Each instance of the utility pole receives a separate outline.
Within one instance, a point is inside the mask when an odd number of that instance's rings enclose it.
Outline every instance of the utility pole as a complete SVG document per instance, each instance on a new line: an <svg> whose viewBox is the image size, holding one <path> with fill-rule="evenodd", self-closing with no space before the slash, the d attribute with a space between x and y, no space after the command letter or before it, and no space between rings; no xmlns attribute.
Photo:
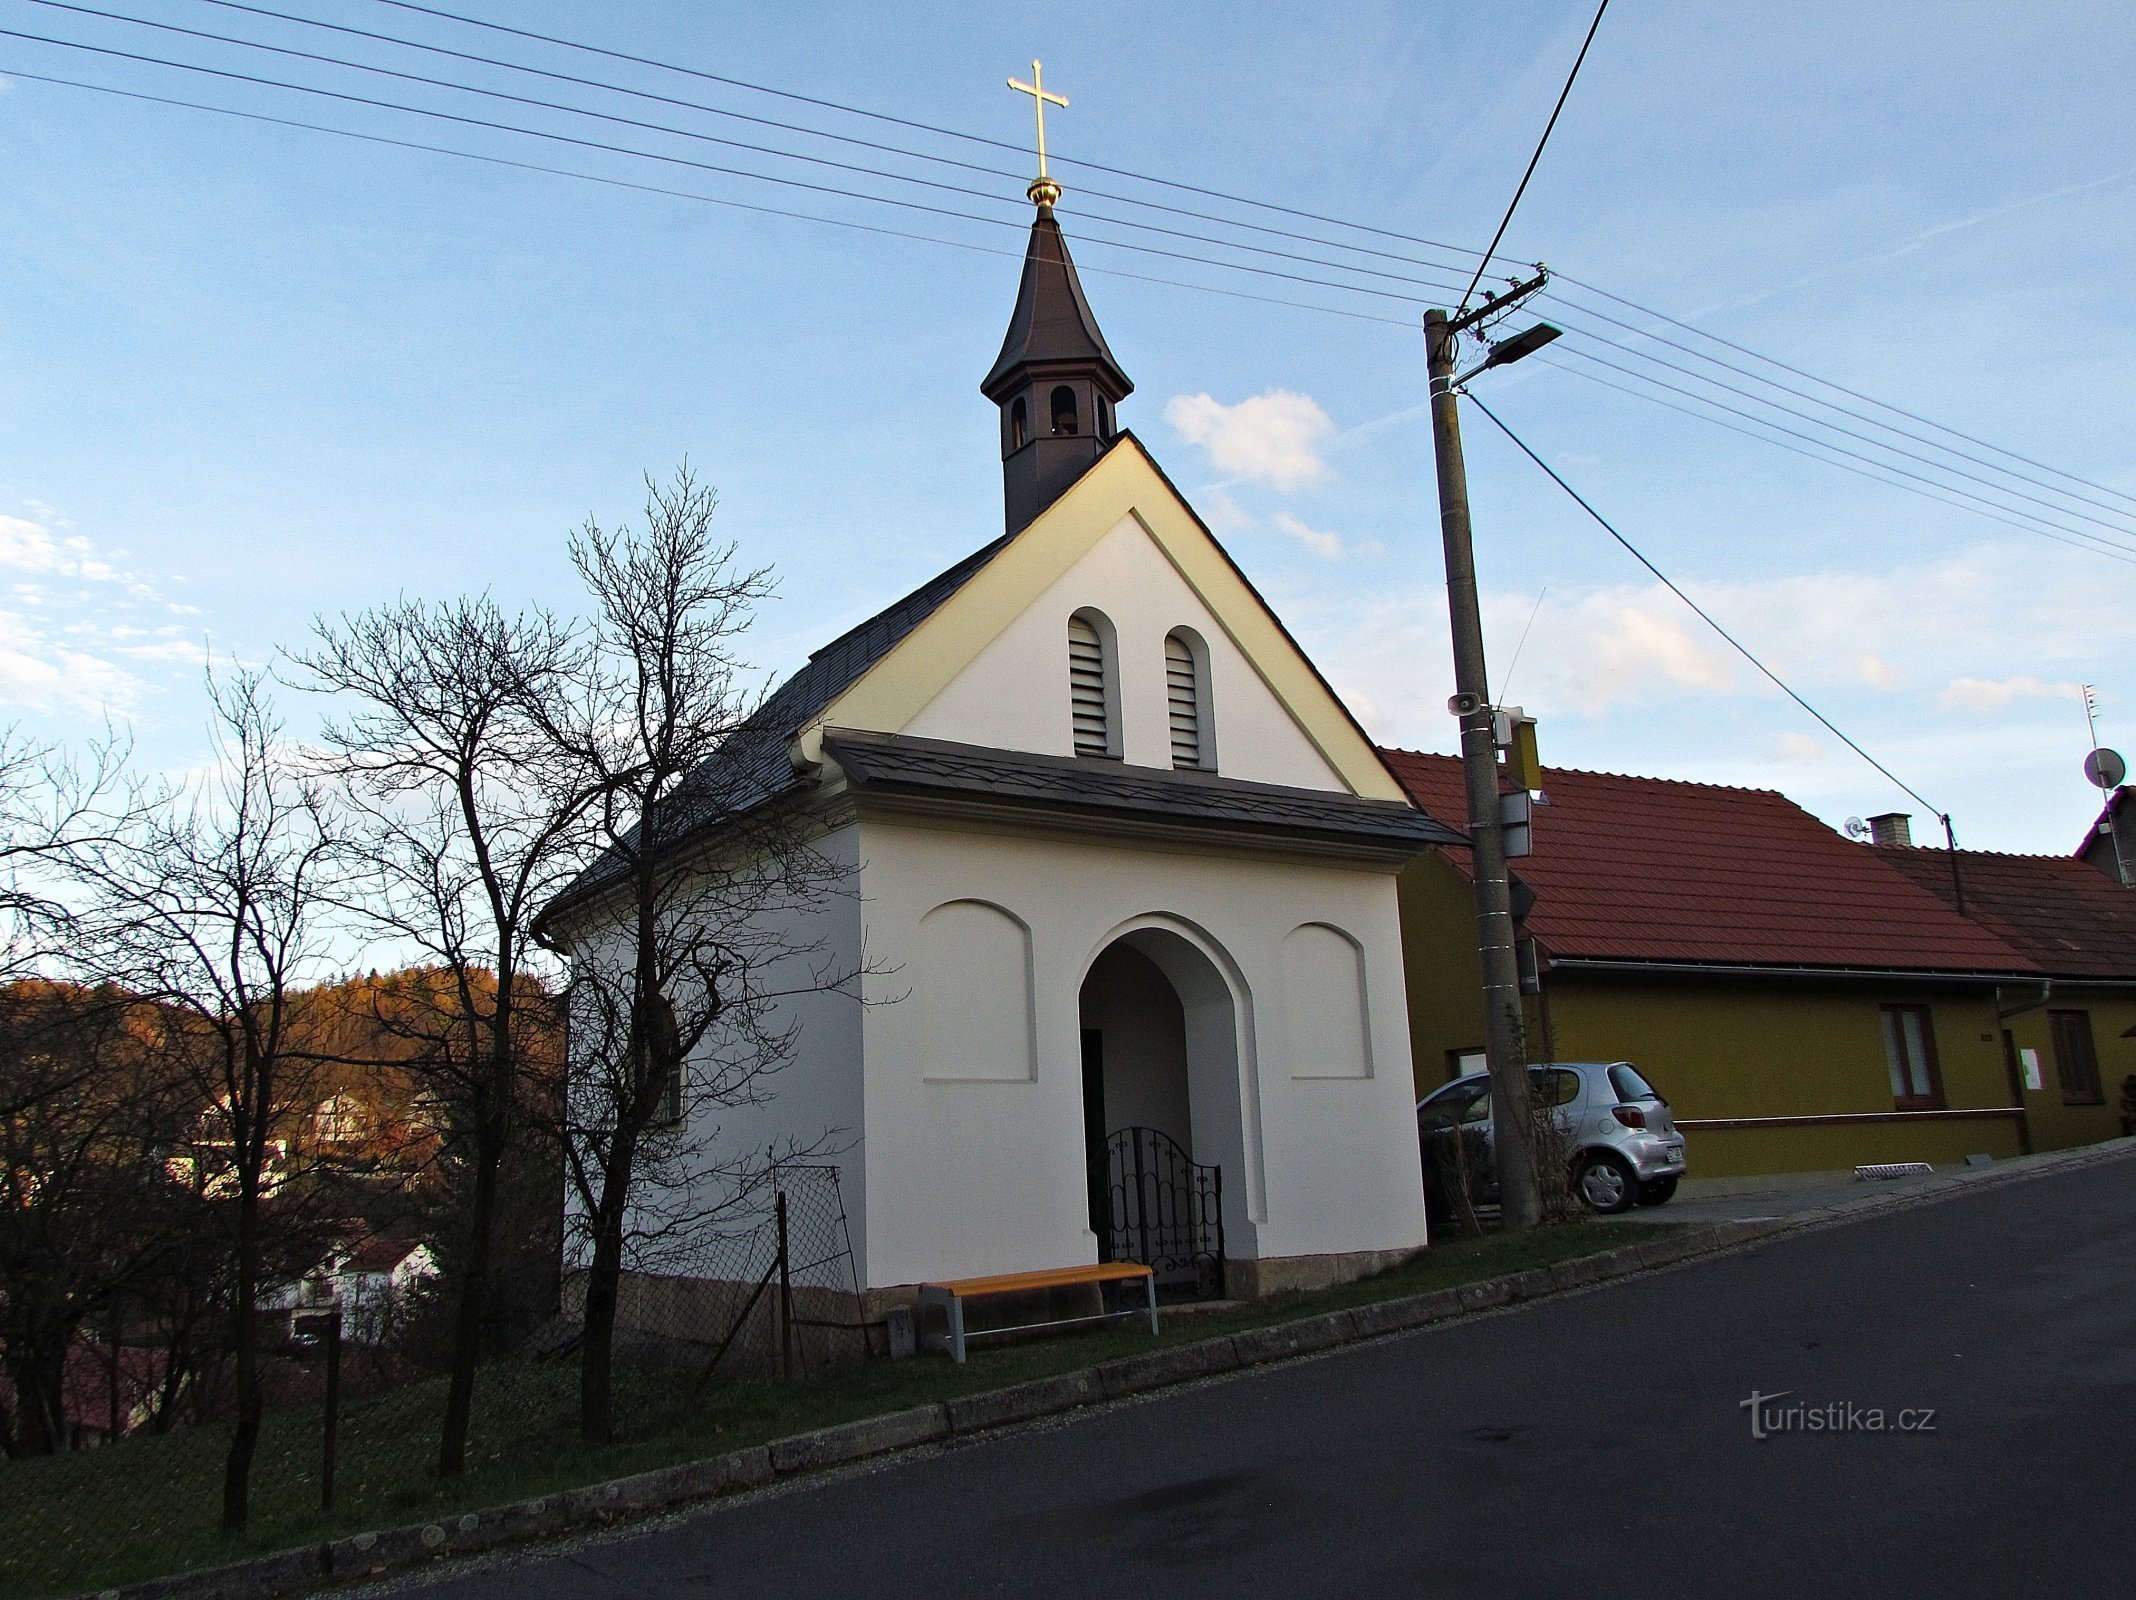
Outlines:
<svg viewBox="0 0 2136 1600"><path fill-rule="evenodd" d="M1493 1136L1503 1227L1510 1232L1533 1228L1540 1220L1541 1208L1531 1120L1533 1098L1523 1043L1520 986L1498 778L1498 758L1475 573L1469 506L1456 397L1456 372L1459 335L1485 318L1504 312L1548 281L1540 269L1535 278L1458 315L1434 308L1425 317L1431 407L1456 686L1449 708L1458 718L1468 814L1487 1062L1491 1080ZM1557 330L1544 325L1496 346L1477 372L1518 359L1557 336Z"/></svg>

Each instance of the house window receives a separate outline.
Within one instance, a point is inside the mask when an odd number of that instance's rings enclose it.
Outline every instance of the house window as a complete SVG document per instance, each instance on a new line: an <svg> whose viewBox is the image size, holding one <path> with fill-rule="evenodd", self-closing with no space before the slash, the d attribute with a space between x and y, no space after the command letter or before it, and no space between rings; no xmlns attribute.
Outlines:
<svg viewBox="0 0 2136 1600"><path fill-rule="evenodd" d="M2079 1010L2050 1010L2048 1014L2052 1047L2063 1100L2067 1104L2102 1104L2103 1100L2094 1041L2088 1012Z"/></svg>
<svg viewBox="0 0 2136 1600"><path fill-rule="evenodd" d="M1029 439L1028 409L1025 398L1018 396L1011 405L1009 420L1009 450L1012 454L1025 446Z"/></svg>
<svg viewBox="0 0 2136 1600"><path fill-rule="evenodd" d="M1198 637L1188 629L1174 630L1165 640L1167 694L1173 767L1180 769L1211 769L1215 767L1205 652Z"/></svg>
<svg viewBox="0 0 2136 1600"><path fill-rule="evenodd" d="M1062 385L1053 389L1050 401L1052 432L1056 435L1077 435L1079 431L1077 399L1073 387Z"/></svg>
<svg viewBox="0 0 2136 1600"><path fill-rule="evenodd" d="M1482 1046L1447 1051L1447 1073L1450 1080L1471 1074L1485 1071L1487 1067L1487 1054Z"/></svg>
<svg viewBox="0 0 2136 1600"><path fill-rule="evenodd" d="M1915 1005L1892 1005L1881 1008L1882 1031L1896 1110L1939 1109L1944 1103L1938 1070L1929 1007Z"/></svg>
<svg viewBox="0 0 2136 1600"><path fill-rule="evenodd" d="M1074 753L1079 756L1118 757L1117 692L1113 679L1113 639L1110 624L1097 612L1084 610L1070 617L1068 632L1069 681Z"/></svg>

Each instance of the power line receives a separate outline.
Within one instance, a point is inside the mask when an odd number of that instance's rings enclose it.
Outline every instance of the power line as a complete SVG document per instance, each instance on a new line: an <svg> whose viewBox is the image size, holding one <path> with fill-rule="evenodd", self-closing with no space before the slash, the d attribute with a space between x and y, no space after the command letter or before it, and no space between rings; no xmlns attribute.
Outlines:
<svg viewBox="0 0 2136 1600"><path fill-rule="evenodd" d="M416 141L62 77L8 68L7 77L348 139L383 146L445 156L503 168L565 178L596 185L692 201L751 213L816 223L865 233L1018 260L1022 250L994 247L798 210L770 206ZM1407 319L1385 317L1307 302L1300 302L1091 264L1080 269L1088 273L1391 326L1410 327Z"/></svg>
<svg viewBox="0 0 2136 1600"><path fill-rule="evenodd" d="M1567 348L1567 354L1685 396L1842 455L1874 465L1888 472L1919 479L1919 475L1904 468L1850 451L1841 446L1803 434L1784 425L1643 373L1637 373L1581 349ZM2119 552L2127 548L2088 531L2058 523L2046 524L2074 537L2091 541L2104 551ZM1935 483L1936 487L2005 512L2014 510L1947 484ZM2030 517L2036 514L2017 511L2017 515Z"/></svg>
<svg viewBox="0 0 2136 1600"><path fill-rule="evenodd" d="M963 221L976 222L992 226L1020 227L1020 224L993 217L982 217L948 208L920 204L912 201L901 201L891 197L822 184L811 184L775 175L650 152L628 146L581 139L481 118L472 118L367 96L357 96L279 80L110 49L106 47L87 45L74 41L43 38L32 34L15 33L15 37L188 71L307 94L306 93L382 109L455 122L465 126L475 126L525 137L538 138L617 155L633 157L699 169L723 175L787 186L840 198L857 199L880 205L890 205ZM301 52L246 39L233 39L226 35L216 35L197 30L181 29L147 20L77 5L62 4L60 0L39 0L46 4L54 5L57 9L93 14L118 21L140 24L174 31L218 42L246 46L436 86L529 104L543 108L565 111L653 131L705 140L783 159L801 160L890 181L917 183L954 193L991 200L993 197L982 191L935 183L933 181L913 178L908 174L890 173L849 163L831 162L824 158L718 138L688 130L671 128L663 124L647 123L637 119L620 118L578 106L560 104L492 91L454 81L395 72L392 69L384 69L371 66L360 62L349 62L311 52ZM1874 449L1908 457L1932 469L1981 484L1999 494L2009 494L2053 510L2059 515L2073 516L2104 528L2115 535L2131 531L2117 525L2108 523L2101 518L2043 501L2020 490L2015 490L2004 485L1967 473L1945 462L1919 456L1915 452L1907 451L1849 428L1788 407L1761 395L1754 395L1716 379L1689 370L1668 360L1635 348L1634 346L1595 332L1592 329L1581 328L1576 324L1573 326L1583 337L1618 351L1630 359L1666 368L1701 384L1707 384L1738 397L1789 414L1815 427L1824 429ZM2090 501L2088 497L2070 495L2069 492L1817 397L1654 333L1648 329L1639 328L1592 307L1575 307L1586 314L1625 330L1642 339L1654 339L1695 358L1717 366L1722 369L1829 410L1868 424L1869 426L1891 432L1985 469L2035 485L2072 499L2083 500L2104 509L2103 502ZM1208 236L1091 212L1093 219L1117 227L1168 235L1228 251L1237 251L1286 260L1332 272L1373 277L1400 284L1423 288L1436 288L1442 286L1440 281L1375 270L1350 263L1326 260L1285 251L1272 250L1263 246L1255 246L1230 239L1213 239ZM1181 251L1168 251L1144 245L1137 245L1096 234L1088 235L1092 242L1111 249L1119 249L1229 271L1235 271L1263 277L1271 277L1332 291L1365 295L1415 305L1419 300L1414 296L1367 288L1357 283L1332 281L1326 278L1256 267L1236 261L1230 261ZM1992 519L2020 528L2027 528L2028 531L2044 531L2031 527L2029 523L2011 522L2008 517L1993 514L1979 508L1992 506L2002 511L2014 511L2015 508L2005 507L2000 502L1983 500L1981 497L1940 482L1939 480L1925 479L1892 464L1876 460L1875 466L1901 473L1904 477L1950 491L1963 496L1963 502L1946 500L1940 493L1926 496L1940 502L1975 511L1975 514L1989 515ZM1815 444L1818 448L1838 451L1841 454L1869 462L1872 458L1858 456L1855 452L1844 450L1842 447L1831 444L1824 440L1815 440L1771 421L1770 418L1753 416L1703 394L1692 396L1691 392L1649 377L1646 374L1632 374L1622 367L1612 369L1637 377L1643 383L1658 383L1664 389L1698 399L1701 403L1719 406L1735 415L1745 416L1746 418L1759 422L1761 425L1777 428L1798 439ZM1368 317L1363 313L1339 311L1337 308L1284 300L1272 296L1260 296L1216 289L1208 285L1180 285L1178 281L1135 273L1118 273L1121 276L1153 282L1188 287L1226 295L1229 297L1321 311L1359 319L1394 323L1397 319ZM515 63L495 61L493 58L471 56L466 52L443 51L441 47L432 47L414 42L396 39L393 35L373 34L365 30L345 30L390 43L399 43L413 48L435 50L461 59L469 59L553 77L595 88L613 88L617 93L640 93L641 92L597 81L547 73L543 69L524 68ZM1249 224L1226 218L1210 217L1203 213L1185 213L1203 220L1217 223L1218 225L1300 239L1333 249L1349 250L1354 253L1369 254L1382 258L1407 261L1409 259L1366 247L1351 245L1342 241L1331 241L1280 229L1269 229L1257 224ZM210 0L227 8L265 16L272 16L300 22L308 21L309 19L290 17L289 14L266 10L267 8L235 4L234 0ZM819 101L814 96L792 96L812 104L821 104L836 109L853 111L855 115L873 116L878 114L857 111L855 108L842 107L837 102ZM721 108L698 106L693 102L668 101L668 97L650 97L722 115L740 115L724 112ZM1123 203L1179 213L1181 208L1155 206L1154 203L1130 199L1128 197L1119 197ZM919 159L944 159L927 156L922 152L913 152L882 145L881 149L894 154L903 154ZM782 93L759 86L744 84L741 80L727 80L711 74L697 74L769 93ZM1636 306L1636 304L1622 299L1607 292L1589 289L1602 296L1641 310L1646 309ZM1792 368L1787 369L1825 386L1840 389L1841 387ZM1624 391L1640 395L1650 403L1667 405L1669 403L1642 391ZM1751 434L1781 448L1791 448L1765 434ZM769 124L792 131L817 132L799 127L797 124ZM2082 530L2067 530L2091 541L2093 545L2102 543L2095 536L2083 533ZM1340 222L1338 219L1325 219L1331 225L1352 228L1363 226ZM524 33L525 30L503 28L502 26L477 23L477 26L497 26L500 30L508 33ZM1160 184L1168 181L1131 174L1140 180ZM320 127L317 131L346 134L348 130ZM1262 202L1238 201L1266 209L1284 210L1285 208L1269 208ZM1958 435L1953 430L1941 429L1941 425L1923 422L1926 426L1937 427L1940 431L1951 432L1954 437L1966 437ZM465 154L442 147L424 147L433 148L444 154ZM639 60L649 64L665 66L665 63L655 63L650 58L631 57L632 60ZM582 47L599 54L614 55L616 52L601 51L597 47ZM977 136L956 135L953 130L933 130L959 137L977 138ZM403 5L403 9L429 11L431 8ZM196 109L222 111L228 108L199 106ZM560 169L553 169L566 176L585 176ZM656 185L636 185L645 190L656 190ZM777 208L752 208L777 214ZM2001 450L2000 447L1985 446L1987 448L1995 449L1998 454L2012 454ZM1896 411L1897 408L1884 407L1882 402L1868 401L1883 408ZM2017 515L2033 518L2035 514L2018 511ZM849 141L874 147L872 141ZM1746 350L1744 352L1755 359L1766 359ZM538 164L519 163L539 170ZM795 216L811 217L808 213L793 213ZM972 167L972 170L990 171L990 169ZM823 135L836 138L846 138L842 135ZM1697 333L1686 324L1678 325ZM337 25L313 24L318 26L337 27ZM1828 459L1822 456L1812 456L1811 459ZM386 0L386 3L399 3L399 0ZM689 69L676 68L674 70L689 72ZM895 234L897 230L879 230ZM910 235L915 238L926 238L928 236ZM1589 32L1589 40L1593 37L1593 28ZM999 141L983 141L982 142L999 144ZM952 163L971 167L968 163ZM1878 478L1875 481L1884 482L1889 480ZM2055 471L2058 469L2042 468L2042 470ZM2061 524L2049 524L2060 529ZM1367 230L1384 233L1386 230ZM1416 261L1416 265L1430 265ZM1453 249L1451 246L1442 246L1441 248ZM1828 464L1840 465L1838 462L1829 462ZM1388 235L1400 239L1400 235ZM0 30L0 33L9 32L10 30ZM1708 416L1707 420L1718 421ZM82 85L82 87L103 87ZM450 15L440 12L433 14ZM1094 267L1092 270L1105 271ZM745 119L763 121L765 119ZM2089 548L2090 544L2079 548ZM1598 12L1597 23L1601 14ZM1681 409L1680 407L1672 407L1672 409ZM456 20L470 20L472 19L456 19ZM709 198L709 197L694 197L694 198ZM1972 502L1972 504L1965 504L1964 502ZM171 102L171 103L185 103L185 102ZM1582 288L1588 288L1585 284Z"/></svg>
<svg viewBox="0 0 2136 1600"><path fill-rule="evenodd" d="M604 112L586 107L536 98L242 37L202 30L58 0L31 0L32 4L194 38L571 115L871 177L993 203L1006 198L997 192L949 183ZM589 79L324 22L228 0L204 0L206 4L446 55L463 60L657 101L661 103L802 133L812 133L882 152L929 161L947 160L920 152L815 130ZM1339 271L1351 272L1423 288L1444 288L1444 280L1417 278L1209 236L1098 212L1085 212L1091 219L1122 227ZM990 176L1014 178L1014 174L952 160L951 165ZM395 105L397 109L424 115L420 108ZM1220 225L1243 226L1212 217ZM304 86L280 84L302 92Z"/></svg>
<svg viewBox="0 0 2136 1600"><path fill-rule="evenodd" d="M1589 283L1565 273L1557 273L1557 278L1592 293L1808 380L1985 449L2136 505L2136 495L2103 485L2023 455L1807 371Z"/></svg>
<svg viewBox="0 0 2136 1600"><path fill-rule="evenodd" d="M1547 356L1533 358L1566 375L1709 424L1836 469L2003 524L2014 529L2038 535L2091 554L2112 555L2109 551L2048 531L2046 527L1999 515L1918 486L1930 480L1909 483L1817 452L1826 447L1805 448L1700 410L1622 384ZM2120 558L2136 564L2136 558Z"/></svg>
<svg viewBox="0 0 2136 1600"><path fill-rule="evenodd" d="M1938 442L1910 430L1873 418L1851 408L1806 392L1795 387L1720 358L1648 329L1643 329L1632 323L1595 308L1576 304L1555 293L1546 290L1543 298L1550 299L1569 309L1578 311L1581 315L1595 317L1615 327L1626 331L1641 339L1651 340L1692 357L1765 386L1855 419L1868 425L1927 446L1992 471L1996 471L2070 499L2094 506L2121 516L2127 516L2131 513L2101 501L2060 488L2030 476L1982 459L1969 453ZM1771 363L1808 380L1851 395L1855 392L1778 362ZM1603 340L1631 354L1638 354L1632 346L1621 341ZM1642 359L1655 360L1658 364L1670 366L1679 371L1687 370L1656 357L1641 355ZM2120 496L2130 501L2131 505L2136 505L2136 497ZM1937 424L1916 419L1924 421L1927 427L1941 427ZM1953 433L1955 437L1966 438L1970 437ZM1881 402L1867 401L1872 405ZM1899 413L1911 417L1911 413ZM1985 446L1990 449L1998 449L1993 446ZM2119 493L2107 489L2107 493ZM1718 336L1705 335L1710 339ZM2052 472L2052 468L2041 469ZM1898 408L1885 407L1894 411ZM1942 429L1947 433L1954 430ZM1607 296L1613 300L1619 297ZM2086 480L2072 480L2080 483ZM1713 381L1701 378L1700 381Z"/></svg>
<svg viewBox="0 0 2136 1600"><path fill-rule="evenodd" d="M1013 143L689 67L486 20L410 0L376 0L381 5L578 52L649 67L983 147L1022 154L1022 147ZM2136 505L2136 496L2047 464L1805 370L1561 271L1556 279L1831 390L2012 460ZM1062 163L1158 187L1418 247L1474 257L1473 249L1400 231L1067 155L1056 155ZM1342 250L1384 256L1390 254L1343 241L1322 239L1198 212L1184 212L1194 218L1240 228L1273 233ZM1106 195L1123 203L1173 210L1150 201ZM1731 365L1742 376L1768 381ZM1889 426L1862 417L1873 426Z"/></svg>
<svg viewBox="0 0 2136 1600"><path fill-rule="evenodd" d="M70 3L67 0L34 0L34 4L122 21L220 42L611 121L624 125L700 139L779 158L806 161L865 175L899 182L909 182L953 194L990 200L995 197L991 193L749 143L729 140L631 118L621 118L575 106L515 96L443 79L436 79L416 74L406 74L360 62L351 62L338 57L328 57L313 52L299 51L243 38L203 32ZM790 131L832 138L883 153L939 162L991 176L1009 176L997 168L987 168L875 141L852 139L850 136L838 135L785 122L747 116L744 114L571 74L562 73L477 54L405 39L398 36L303 17L241 2L242 0L206 0L209 3L227 9L447 56L464 61L493 66L601 90L642 97L663 103L723 116L735 116L741 119ZM1796 398L1839 412L1876 428L1884 429L1971 463L2035 485L2066 497L2109 510L2106 504L2081 495L2075 495L2025 475L2012 472L1902 428L1884 422L1793 388L1592 308L1578 309L1620 328L1627 330L1641 338L1652 338L1694 358L1713 364L1751 381L1777 389ZM1421 288L1436 288L1444 285L1436 281L1227 240L1221 240L1179 229L1172 229L1100 213L1088 213L1094 220L1233 250L1239 250L1271 258L1289 261L1330 271L1350 272ZM2136 531L2041 500L2022 491L2009 489L1939 461L1931 461L1916 454L1721 383L1715 385L1727 391L1760 404L1772 405L1783 412L1819 427L1826 427L1858 441L2032 502L2064 515L2072 515L2118 532ZM1528 175L1532 174L1598 28L1608 0L1599 7L1541 141L1539 142L1534 160L1531 160ZM1583 330L1598 341L1620 350L1628 356L1673 369L1695 381L1715 382L1687 369L1636 349L1624 342ZM1388 257L1390 259L1402 259L1387 252L1362 251L1338 242L1291 234L1288 230L1268 230L1200 213L1188 214L1216 224L1282 234L1319 244L1324 248L1338 248ZM1498 235L1494 235L1491 247L1464 291L1463 300L1479 280L1500 239L1506 223L1502 221ZM1228 266L1239 271L1238 264L1209 261L1209 258L1179 255L1176 258L1206 265ZM1524 175L1520 191L1514 197L1515 207L1529 180ZM1122 203L1148 205L1127 197L1118 197ZM1319 280L1317 286L1335 288L1339 286ZM1510 220L1513 207L1508 209L1506 220ZM835 105L836 102L820 102L827 105ZM1294 281L1308 281L1294 276ZM719 80L739 83L740 80Z"/></svg>
<svg viewBox="0 0 2136 1600"><path fill-rule="evenodd" d="M0 35L160 67L444 121L612 154L623 155L832 196L911 210L985 225L1023 229L1020 221L983 216L929 204L657 152L498 121L226 69L78 41L1 28ZM1116 249L1412 305L1422 305L1421 297L1279 270L1086 234L1088 241ZM738 142L565 106L454 84L440 85L556 110L566 110L628 125L731 145ZM950 186L807 156L792 157L867 175L946 188ZM1099 219L1144 231L1173 232L1117 219ZM1257 249L1215 240L1203 240L1220 248ZM352 63L340 63L399 77L414 77ZM991 201L997 198L979 191L954 190ZM759 150L763 147L742 145L744 149ZM438 85L440 80L416 79Z"/></svg>
<svg viewBox="0 0 2136 1600"><path fill-rule="evenodd" d="M1458 304L1458 313L1467 311L1468 300L1489 264L1535 171L1595 36L1610 0L1602 0L1541 136L1503 217Z"/></svg>
<svg viewBox="0 0 2136 1600"><path fill-rule="evenodd" d="M1497 428L1622 547L1756 669L1825 728L1903 792L1937 816L1948 828L1949 814L1933 804L1884 765L1795 690L1652 562L1478 398L1471 394L1467 397Z"/></svg>
<svg viewBox="0 0 2136 1600"><path fill-rule="evenodd" d="M1643 356L1618 342L1596 336L1576 327L1571 330L1621 352L1759 405L1853 439L1872 447L1978 484L1997 493L2028 501L2059 515L2072 517L2125 537L2136 536L2136 528L2077 511L1923 455L1843 427L1779 402L1689 370L1659 357ZM1641 373L1643 381L1662 383ZM1580 354L1576 347L1567 347ZM1960 457L1971 462L1972 457Z"/></svg>

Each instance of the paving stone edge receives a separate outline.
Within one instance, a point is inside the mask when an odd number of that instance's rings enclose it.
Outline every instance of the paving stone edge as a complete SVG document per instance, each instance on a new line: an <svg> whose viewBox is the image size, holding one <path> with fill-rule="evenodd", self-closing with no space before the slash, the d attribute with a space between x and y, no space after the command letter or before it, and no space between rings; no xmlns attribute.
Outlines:
<svg viewBox="0 0 2136 1600"><path fill-rule="evenodd" d="M1780 1218L1700 1224L1552 1265L1105 1361L1091 1367L783 1438L737 1451L424 1523L364 1533L96 1592L95 1600L274 1600L335 1585L405 1574L426 1565L644 1518L854 1461L995 1429L1208 1377L1442 1323L1735 1249L1776 1235L1820 1230L1849 1220L1930 1203L1965 1191L2136 1155L2136 1139L2119 1139L2006 1165L1954 1173L1931 1185L1897 1194L1872 1194Z"/></svg>

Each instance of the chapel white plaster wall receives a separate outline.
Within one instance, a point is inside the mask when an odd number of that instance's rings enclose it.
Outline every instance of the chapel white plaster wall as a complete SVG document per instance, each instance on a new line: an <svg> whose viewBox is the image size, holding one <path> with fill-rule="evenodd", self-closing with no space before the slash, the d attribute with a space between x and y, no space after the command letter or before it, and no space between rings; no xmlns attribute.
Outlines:
<svg viewBox="0 0 2136 1600"><path fill-rule="evenodd" d="M762 975L764 988L800 990L776 1002L771 1028L796 1025L793 1059L763 1081L765 1104L734 1106L692 1103L688 1137L701 1150L694 1163L704 1170L733 1155L761 1157L768 1149L822 1149L818 1160L837 1166L859 1271L866 1270L866 1183L861 1068L863 1041L857 983L845 993L810 989L814 974L857 972L861 962L861 910L857 894L859 826L850 824L820 839L815 847L842 876L845 888L809 910L764 915L764 930L795 953L781 964L787 971ZM687 1188L685 1206L702 1210L721 1200L722 1192L708 1183ZM655 1270L689 1275L693 1259L684 1252L645 1264ZM697 1061L720 1044L715 1035L697 1054ZM588 938L620 939L620 932L605 930ZM693 1061L692 1076L703 1069Z"/></svg>
<svg viewBox="0 0 2136 1600"><path fill-rule="evenodd" d="M1242 1082L1230 1109L1238 1154L1226 1163L1228 1248L1237 1257L1403 1249L1423 1244L1425 1232L1409 1073L1387 1068L1352 1078L1294 1078L1293 1029L1283 1016L1282 940L1297 926L1320 922L1352 934L1363 952L1366 1030L1374 1063L1406 1063L1408 1052L1393 875L1090 841L985 833L871 819L862 825L864 935L875 973L861 1025L866 1045L867 1282L875 1286L1092 1261L1098 1246L1088 1227L1082 1122L1079 996L1083 975L1111 935L1143 919L1213 939L1243 986L1237 1013ZM924 1014L910 996L918 924L932 908L959 898L983 901L1015 915L1030 932L1035 1069L1028 1078L930 1080ZM1196 1146L1214 1146L1200 1092L1194 1111Z"/></svg>
<svg viewBox="0 0 2136 1600"><path fill-rule="evenodd" d="M1100 610L1115 626L1123 759L1129 764L1169 768L1172 763L1165 679L1164 637L1180 625L1195 629L1207 647L1218 770L1231 777L1346 793L1347 788L1140 522L1126 516L1013 622L902 728L878 730L1044 754L1073 755L1067 676L1067 619L1084 606Z"/></svg>

